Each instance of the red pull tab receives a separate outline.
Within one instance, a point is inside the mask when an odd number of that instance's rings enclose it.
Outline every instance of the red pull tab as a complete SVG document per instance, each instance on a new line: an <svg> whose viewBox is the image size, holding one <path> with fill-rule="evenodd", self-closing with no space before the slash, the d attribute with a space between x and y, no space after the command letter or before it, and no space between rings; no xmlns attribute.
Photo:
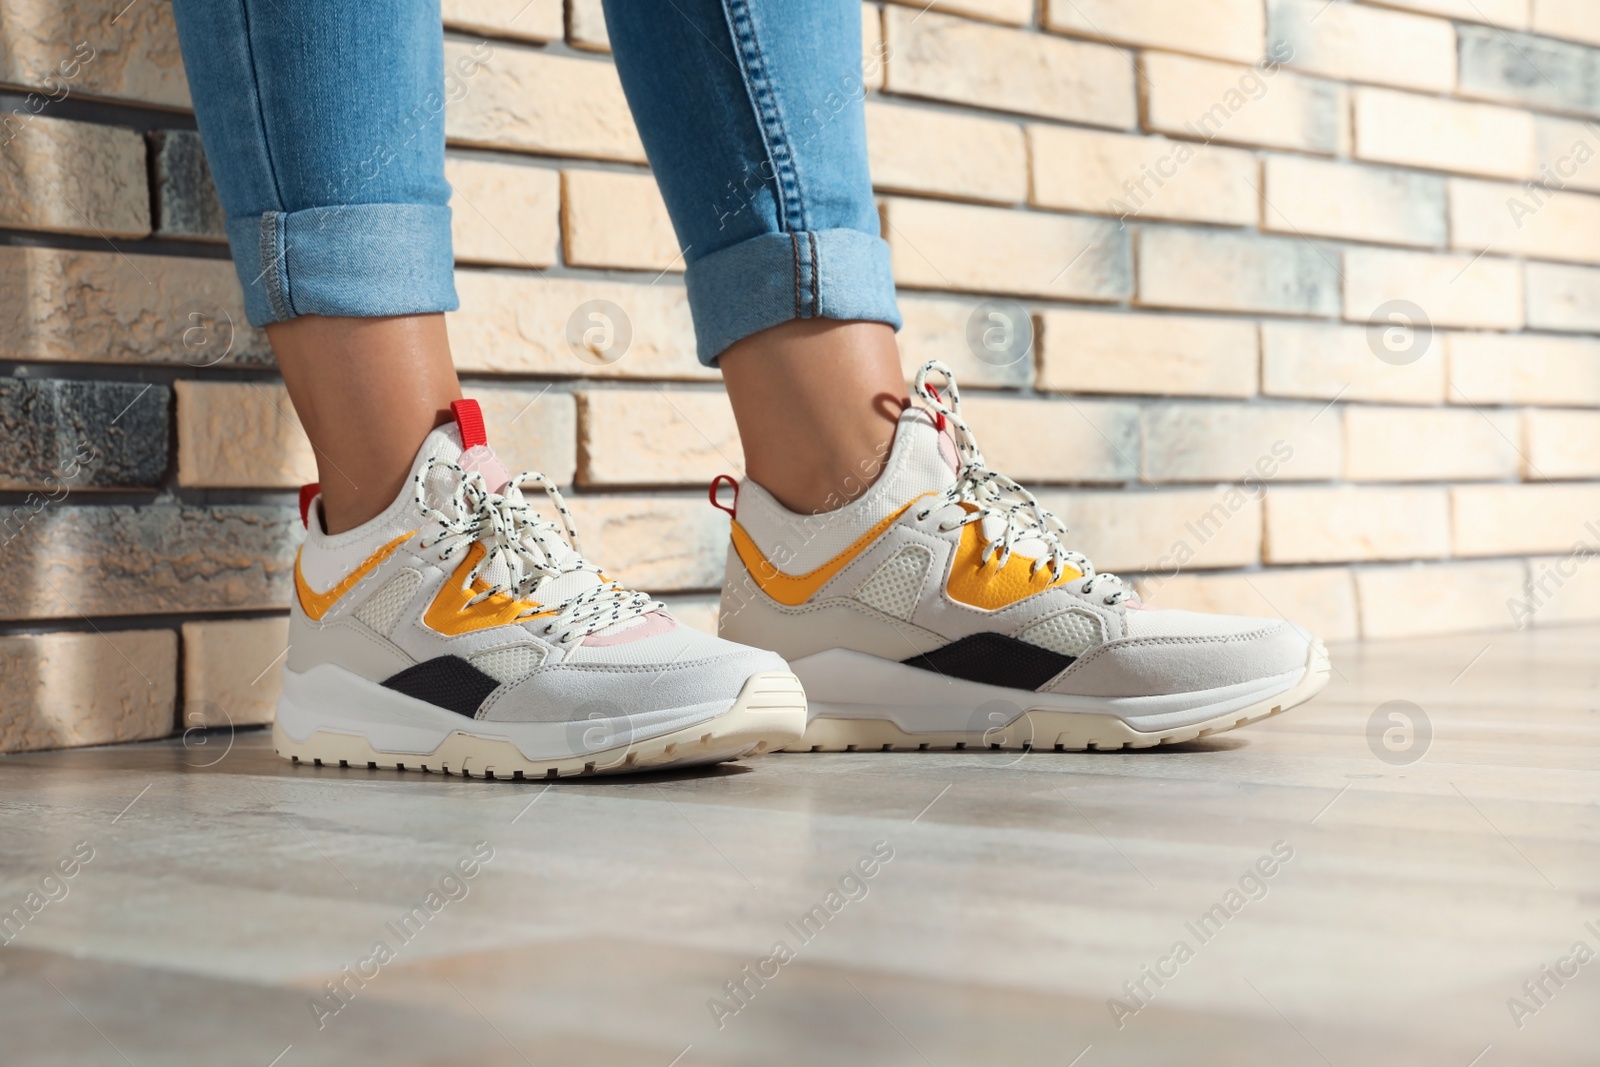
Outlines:
<svg viewBox="0 0 1600 1067"><path fill-rule="evenodd" d="M941 433L944 432L946 423L945 417L942 413L935 411L928 412L934 417L936 430ZM901 400L901 407L902 411L909 410L912 404L910 397ZM938 395L937 390L930 386L929 389L937 397Z"/></svg>
<svg viewBox="0 0 1600 1067"><path fill-rule="evenodd" d="M487 438L484 420L478 402L472 399L464 399L452 402L451 409L457 423L462 442L463 450L487 445Z"/></svg>
<svg viewBox="0 0 1600 1067"><path fill-rule="evenodd" d="M942 412L934 411L936 431L941 433L944 432L946 425L946 418ZM934 399L942 402L942 398L938 390L931 385L927 387Z"/></svg>
<svg viewBox="0 0 1600 1067"><path fill-rule="evenodd" d="M320 483L310 483L302 486L299 491L299 509L303 525L309 529L309 510L312 503L320 492Z"/></svg>
<svg viewBox="0 0 1600 1067"><path fill-rule="evenodd" d="M736 518L736 513L739 484L737 480L728 474L722 474L715 477L709 486L708 497L712 506L727 513L732 518ZM728 507L718 501L718 490L724 482L732 486L734 493L733 507Z"/></svg>

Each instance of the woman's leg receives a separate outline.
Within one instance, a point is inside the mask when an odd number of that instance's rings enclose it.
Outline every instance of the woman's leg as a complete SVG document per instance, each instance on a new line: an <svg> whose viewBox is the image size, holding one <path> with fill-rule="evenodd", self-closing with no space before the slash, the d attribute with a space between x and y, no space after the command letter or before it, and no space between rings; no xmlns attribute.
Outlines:
<svg viewBox="0 0 1600 1067"><path fill-rule="evenodd" d="M424 435L449 416L449 403L460 396L441 313L455 308L447 185L443 173L445 95L476 71L444 71L439 0L362 4L341 0L175 0L175 13L199 125L228 220L228 235L251 323L266 328L291 396L317 457L329 533L361 525L396 497Z"/></svg>
<svg viewBox="0 0 1600 1067"><path fill-rule="evenodd" d="M739 426L749 474L793 511L811 512L835 509L870 484L893 436L904 380L893 332L899 325L887 244L882 240L867 167L860 45L860 4L853 0L683 0L664 6L649 0L606 0L608 26L619 73L686 258L689 296L703 363L721 365Z"/></svg>

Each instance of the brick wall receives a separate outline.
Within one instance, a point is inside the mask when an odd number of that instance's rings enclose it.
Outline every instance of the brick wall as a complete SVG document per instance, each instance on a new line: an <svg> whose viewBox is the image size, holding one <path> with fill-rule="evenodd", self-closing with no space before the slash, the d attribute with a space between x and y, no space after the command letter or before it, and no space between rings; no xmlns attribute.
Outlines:
<svg viewBox="0 0 1600 1067"><path fill-rule="evenodd" d="M1074 543L1162 604L1291 616L1338 640L1600 620L1600 569L1578 566L1574 547L1600 542L1600 12L1586 0L1070 0L951 0L864 6L863 77L875 180L903 298L906 366L940 356L963 376L975 426L994 465L1032 482L1074 528ZM0 485L8 518L0 538L0 750L96 743L269 717L298 528L292 490L315 469L261 335L246 326L191 115L169 9L161 2L0 0L0 393ZM457 360L514 466L538 466L570 487L581 533L617 576L668 595L696 624L710 625L727 529L702 496L709 478L739 466L738 436L715 376L696 365L677 249L609 59L597 0L445 0L452 62L487 41L493 53L447 112L462 309L450 322ZM990 297L1018 301L1032 316L1037 340L1028 358L1010 363L968 347L968 319ZM569 315L589 299L623 307L633 332L626 356L605 366L577 358L564 340Z"/></svg>

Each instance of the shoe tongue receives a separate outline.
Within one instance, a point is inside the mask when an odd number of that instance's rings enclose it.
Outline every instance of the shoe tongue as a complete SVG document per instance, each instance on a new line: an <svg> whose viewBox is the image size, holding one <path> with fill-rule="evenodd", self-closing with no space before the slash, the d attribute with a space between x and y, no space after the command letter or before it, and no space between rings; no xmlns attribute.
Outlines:
<svg viewBox="0 0 1600 1067"><path fill-rule="evenodd" d="M885 472L870 492L883 494L886 499L902 503L929 492L942 492L956 480L959 463L955 445L948 432L938 429L934 416L920 407L912 406L900 414L890 457Z"/></svg>
<svg viewBox="0 0 1600 1067"><path fill-rule="evenodd" d="M467 399L452 405L456 419L431 431L419 451L413 470L413 479L422 478L425 497L431 507L459 520L454 501L455 490L461 477L450 465L457 465L466 473L479 472L493 493L521 492L509 485L511 475L488 444L476 402ZM602 583L595 573L584 569L545 580L534 595L540 603L555 604ZM515 576L503 555L480 572L481 579L492 585L509 585ZM546 534L552 554L560 561L577 560L577 554L559 534ZM536 511L541 511L542 493L540 499L528 501ZM552 513L546 517L560 522Z"/></svg>
<svg viewBox="0 0 1600 1067"><path fill-rule="evenodd" d="M904 441L908 449L918 454L918 458L896 471L896 476L906 480L904 498L909 499L918 493L943 490L956 480L960 467L957 448L948 430L941 431L937 428L938 416L913 406L902 413L897 430L895 453L897 457ZM1013 553L1039 559L1047 550L1046 544L1037 537L1025 537L1013 542ZM991 541L1000 536L1006 524L1002 518L991 516L979 525L984 538Z"/></svg>

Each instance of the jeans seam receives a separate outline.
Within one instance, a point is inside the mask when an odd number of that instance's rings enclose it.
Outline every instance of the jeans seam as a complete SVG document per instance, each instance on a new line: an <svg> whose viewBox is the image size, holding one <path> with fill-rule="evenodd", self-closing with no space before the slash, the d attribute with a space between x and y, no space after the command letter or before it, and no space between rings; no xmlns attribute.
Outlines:
<svg viewBox="0 0 1600 1067"><path fill-rule="evenodd" d="M294 317L286 298L286 274L283 269L281 212L266 212L261 216L259 249L262 262L262 282L269 307L275 319L281 321Z"/></svg>
<svg viewBox="0 0 1600 1067"><path fill-rule="evenodd" d="M743 80L763 139L763 145L772 169L781 229L790 231L806 229L804 208L798 185L798 175L794 167L792 146L782 119L776 96L771 90L764 56L751 19L747 0L724 0L725 12ZM745 44L755 51L755 71L759 73L760 87L746 55Z"/></svg>
<svg viewBox="0 0 1600 1067"><path fill-rule="evenodd" d="M803 318L802 297L802 280L799 238L798 234L791 231L790 235L793 257L793 282L795 309L795 319Z"/></svg>
<svg viewBox="0 0 1600 1067"><path fill-rule="evenodd" d="M811 277L812 317L820 317L820 259L815 231L807 231L807 237L810 245Z"/></svg>
<svg viewBox="0 0 1600 1067"><path fill-rule="evenodd" d="M251 30L251 21L248 8L248 0L239 0L239 6L244 26L244 44L249 57L254 108L261 140L263 154L272 182L272 186L280 208L286 207L287 203L284 197L276 167L273 161L263 105L261 82Z"/></svg>

